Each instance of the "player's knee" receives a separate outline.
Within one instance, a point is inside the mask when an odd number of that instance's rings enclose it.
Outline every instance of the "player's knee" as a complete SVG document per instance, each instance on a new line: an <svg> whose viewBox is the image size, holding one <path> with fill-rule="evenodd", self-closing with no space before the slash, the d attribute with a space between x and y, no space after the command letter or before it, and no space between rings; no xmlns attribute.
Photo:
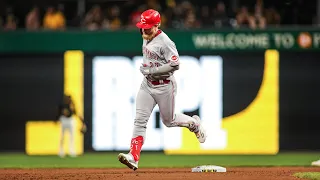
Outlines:
<svg viewBox="0 0 320 180"><path fill-rule="evenodd" d="M171 127L170 124L170 123L164 121L163 124L167 127Z"/></svg>
<svg viewBox="0 0 320 180"><path fill-rule="evenodd" d="M139 118L139 119L136 118L134 122L134 125L138 127L141 127L146 128L147 124L147 119L143 119Z"/></svg>
<svg viewBox="0 0 320 180"><path fill-rule="evenodd" d="M172 125L173 120L171 119L163 119L163 124L167 127L173 127L173 123Z"/></svg>
<svg viewBox="0 0 320 180"><path fill-rule="evenodd" d="M161 117L163 124L167 127L173 127L172 122L174 121L173 116L172 118L169 114L168 116L161 115Z"/></svg>

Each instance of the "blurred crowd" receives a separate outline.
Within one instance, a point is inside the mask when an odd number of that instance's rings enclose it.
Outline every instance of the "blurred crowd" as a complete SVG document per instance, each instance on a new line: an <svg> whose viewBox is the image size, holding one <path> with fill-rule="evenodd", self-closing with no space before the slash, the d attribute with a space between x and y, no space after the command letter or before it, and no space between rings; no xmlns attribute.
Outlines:
<svg viewBox="0 0 320 180"><path fill-rule="evenodd" d="M273 6L265 7L263 0L256 0L254 4L250 6L240 4L236 7L229 4L225 4L225 1L214 1L214 3L198 4L194 1L178 0L168 0L164 1L154 0L146 0L141 2L133 1L126 1L122 3L94 4L82 11L78 11L70 16L65 8L65 4L61 3L54 5L49 5L46 7L41 7L35 6L29 10L26 14L18 16L15 13L14 7L7 6L4 13L0 21L0 29L5 30L13 30L22 28L29 30L49 29L52 30L63 30L67 28L80 28L90 30L113 30L134 28L137 21L139 21L140 15L144 10L151 8L159 11L162 16L161 28L184 29L207 28L240 28L263 29L269 26L278 26L282 24L283 20L280 11Z"/></svg>

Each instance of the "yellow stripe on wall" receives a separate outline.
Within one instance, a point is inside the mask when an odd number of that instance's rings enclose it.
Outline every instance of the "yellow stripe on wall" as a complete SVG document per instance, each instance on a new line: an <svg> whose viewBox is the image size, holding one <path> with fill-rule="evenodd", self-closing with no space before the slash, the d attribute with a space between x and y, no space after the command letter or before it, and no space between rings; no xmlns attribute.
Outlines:
<svg viewBox="0 0 320 180"><path fill-rule="evenodd" d="M72 98L74 102L77 113L83 117L84 111L83 113L84 105L84 70L84 55L82 51L66 51L64 55L64 93L70 95L71 95ZM77 116L76 119L76 132L75 143L76 153L78 154L82 154L83 152L83 135L79 130L81 126L81 122L79 118Z"/></svg>
<svg viewBox="0 0 320 180"><path fill-rule="evenodd" d="M82 51L66 51L64 55L64 93L72 96L74 102L76 107L76 109L81 116L83 116L83 90L84 84L83 86L84 72L84 55Z"/></svg>

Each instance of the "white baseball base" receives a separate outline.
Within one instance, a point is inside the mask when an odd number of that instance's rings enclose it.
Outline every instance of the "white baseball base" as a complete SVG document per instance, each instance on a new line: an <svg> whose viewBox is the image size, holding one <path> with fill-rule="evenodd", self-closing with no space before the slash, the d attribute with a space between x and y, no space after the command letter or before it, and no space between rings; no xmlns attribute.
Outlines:
<svg viewBox="0 0 320 180"><path fill-rule="evenodd" d="M193 173L194 172L226 172L226 168L224 167L213 165L201 165L203 166L198 166L191 169Z"/></svg>

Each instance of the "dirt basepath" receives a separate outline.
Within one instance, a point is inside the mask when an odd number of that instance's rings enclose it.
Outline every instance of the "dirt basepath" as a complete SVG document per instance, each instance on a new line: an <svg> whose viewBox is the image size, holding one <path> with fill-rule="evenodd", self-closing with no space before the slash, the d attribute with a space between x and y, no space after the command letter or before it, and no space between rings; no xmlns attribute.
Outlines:
<svg viewBox="0 0 320 180"><path fill-rule="evenodd" d="M168 179L187 180L203 179L212 180L268 180L296 180L298 179L292 176L295 172L320 172L320 167L233 167L231 168L227 168L227 173L192 173L190 168L146 168L148 169L141 168L136 171L135 172L129 169L120 168L114 169L110 168L92 169L20 169L0 169L0 180L4 179L8 180L15 179L33 180L40 179L53 179L58 180L63 179L67 180L72 179L82 180L84 179L89 180L95 179L118 180L126 179L131 180L170 180Z"/></svg>

